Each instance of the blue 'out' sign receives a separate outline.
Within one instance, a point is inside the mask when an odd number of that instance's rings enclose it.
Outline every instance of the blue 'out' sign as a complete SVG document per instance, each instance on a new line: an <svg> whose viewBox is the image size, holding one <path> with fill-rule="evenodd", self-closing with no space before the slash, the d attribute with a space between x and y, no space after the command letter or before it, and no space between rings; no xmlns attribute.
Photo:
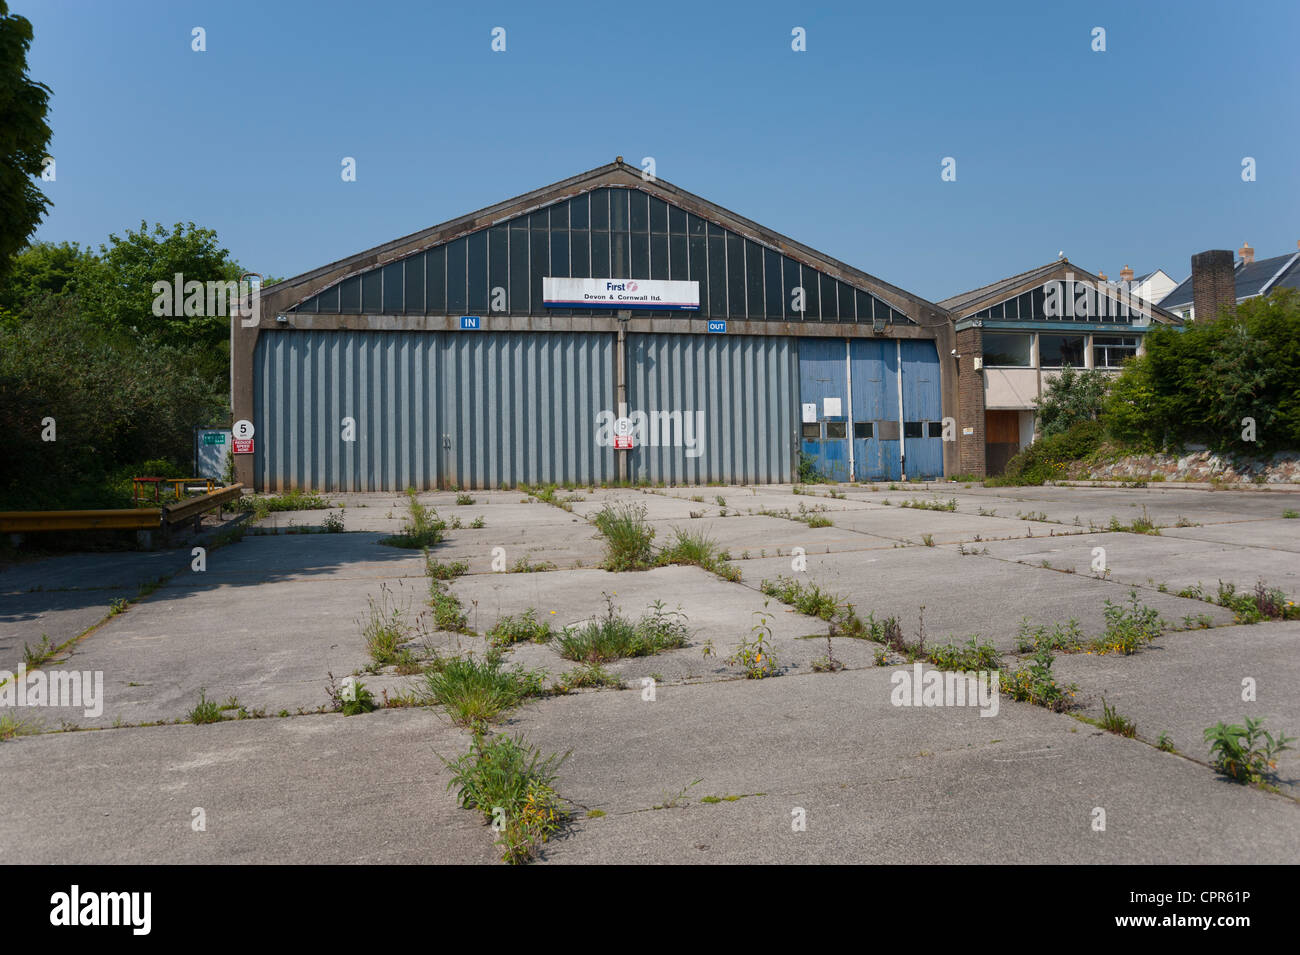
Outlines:
<svg viewBox="0 0 1300 955"><path fill-rule="evenodd" d="M717 321L711 320L708 323L708 332L713 333L726 333L727 327L726 321L722 320Z"/></svg>
<svg viewBox="0 0 1300 955"><path fill-rule="evenodd" d="M460 320L462 330L480 330L480 318L475 316L462 316Z"/></svg>

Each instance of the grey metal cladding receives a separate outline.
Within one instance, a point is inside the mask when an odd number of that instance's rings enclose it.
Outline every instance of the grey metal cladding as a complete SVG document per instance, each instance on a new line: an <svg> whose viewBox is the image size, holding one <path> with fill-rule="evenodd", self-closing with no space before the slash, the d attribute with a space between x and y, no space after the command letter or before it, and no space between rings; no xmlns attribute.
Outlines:
<svg viewBox="0 0 1300 955"><path fill-rule="evenodd" d="M719 481L731 483L769 483L793 481L795 470L794 445L797 419L798 361L794 339L781 336L739 336L684 334L632 334L628 336L628 411L646 413L649 432L629 457L629 476L634 480L692 483ZM693 449L685 445L691 437L699 444Z"/></svg>
<svg viewBox="0 0 1300 955"><path fill-rule="evenodd" d="M613 407L615 336L602 334L266 330L258 337L254 396L255 472L262 489L314 488L327 491L428 489L441 484L480 489L526 482L601 482L614 478L613 449L595 446L597 412ZM346 417L354 420L353 440L345 440Z"/></svg>

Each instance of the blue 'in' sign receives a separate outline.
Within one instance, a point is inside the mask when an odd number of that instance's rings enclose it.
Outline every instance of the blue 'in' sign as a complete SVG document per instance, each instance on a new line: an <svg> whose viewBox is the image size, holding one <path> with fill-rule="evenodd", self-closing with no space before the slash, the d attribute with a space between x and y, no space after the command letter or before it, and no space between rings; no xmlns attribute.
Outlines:
<svg viewBox="0 0 1300 955"><path fill-rule="evenodd" d="M726 333L727 321L718 321L710 320L708 323L708 332L713 333Z"/></svg>
<svg viewBox="0 0 1300 955"><path fill-rule="evenodd" d="M461 316L461 330L479 330L480 326L480 318L475 316Z"/></svg>

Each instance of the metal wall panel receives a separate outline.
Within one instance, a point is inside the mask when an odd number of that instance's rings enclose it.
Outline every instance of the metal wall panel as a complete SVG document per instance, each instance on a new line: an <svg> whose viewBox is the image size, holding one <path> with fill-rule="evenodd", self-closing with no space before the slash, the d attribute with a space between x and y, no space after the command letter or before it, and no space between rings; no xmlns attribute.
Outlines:
<svg viewBox="0 0 1300 955"><path fill-rule="evenodd" d="M645 414L651 434L643 435L629 455L630 479L672 483L701 483L712 481L735 483L789 482L794 479L798 384L798 360L793 340L787 337L680 334L632 334L627 337L628 415ZM692 438L699 444L688 451L686 440Z"/></svg>
<svg viewBox="0 0 1300 955"><path fill-rule="evenodd" d="M601 482L614 477L613 449L596 447L596 413L613 407L615 336L608 334L321 331L267 330L258 337L254 390L255 472L259 489L396 490L454 485L477 489L527 482ZM344 441L344 421L355 419L355 440Z"/></svg>

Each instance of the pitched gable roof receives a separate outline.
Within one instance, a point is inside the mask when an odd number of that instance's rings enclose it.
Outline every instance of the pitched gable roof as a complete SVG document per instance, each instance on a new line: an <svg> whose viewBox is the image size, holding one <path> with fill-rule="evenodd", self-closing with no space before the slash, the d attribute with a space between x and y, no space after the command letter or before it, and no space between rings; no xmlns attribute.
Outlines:
<svg viewBox="0 0 1300 955"><path fill-rule="evenodd" d="M893 285L658 178L644 178L641 171L619 160L388 242L269 286L263 293L264 309L285 312L326 288L359 273L369 271L480 230L599 188L618 187L638 189L803 263L873 295L922 325L943 322L942 310L928 300Z"/></svg>

